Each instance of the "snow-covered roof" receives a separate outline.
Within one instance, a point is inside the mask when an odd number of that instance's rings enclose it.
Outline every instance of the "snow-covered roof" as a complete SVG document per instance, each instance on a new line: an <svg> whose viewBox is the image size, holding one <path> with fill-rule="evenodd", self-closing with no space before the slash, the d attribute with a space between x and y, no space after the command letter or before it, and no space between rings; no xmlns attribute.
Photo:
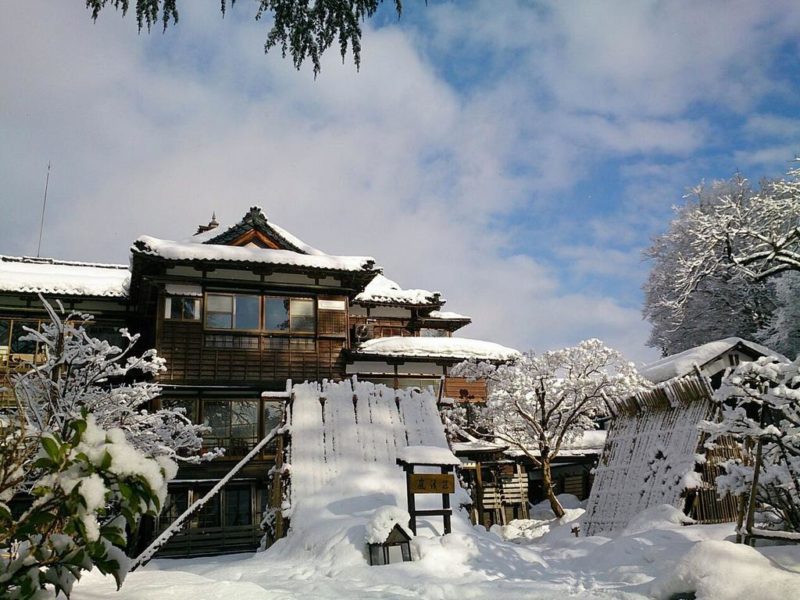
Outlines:
<svg viewBox="0 0 800 600"><path fill-rule="evenodd" d="M253 206L241 221L231 226L217 226L212 229L198 233L183 241L194 243L226 244L230 241L239 237L251 229L256 229L267 235L283 246L290 246L287 249L310 255L325 256L324 252L310 245L267 218L260 206Z"/></svg>
<svg viewBox="0 0 800 600"><path fill-rule="evenodd" d="M26 293L37 293L64 296L87 296L121 298L127 297L130 280L130 271L126 265L122 265L64 261L47 258L0 256L0 291Z"/></svg>
<svg viewBox="0 0 800 600"><path fill-rule="evenodd" d="M444 303L439 292L433 292L422 289L403 289L395 282L378 273L365 288L363 292L359 293L355 298L355 302L365 303L382 304L425 305L440 305Z"/></svg>
<svg viewBox="0 0 800 600"><path fill-rule="evenodd" d="M436 446L406 446L397 450L397 459L408 464L433 465L460 465L461 461L456 457L450 449Z"/></svg>
<svg viewBox="0 0 800 600"><path fill-rule="evenodd" d="M432 310L425 318L433 319L448 320L471 320L471 317L454 312L446 311Z"/></svg>
<svg viewBox="0 0 800 600"><path fill-rule="evenodd" d="M236 262L246 263L269 264L317 269L345 271L371 271L376 269L374 258L366 256L337 256L320 254L316 255L301 254L295 251L221 245L186 241L180 242L160 239L145 235L138 237L130 250L135 254L149 255L172 260Z"/></svg>
<svg viewBox="0 0 800 600"><path fill-rule="evenodd" d="M368 340L360 344L355 351L356 354L405 357L440 358L491 360L510 360L520 355L519 351L490 342L457 337L409 337L393 336Z"/></svg>
<svg viewBox="0 0 800 600"><path fill-rule="evenodd" d="M741 345L758 355L783 357L774 351L762 345L737 337L729 337L691 348L683 352L666 357L642 367L639 371L642 376L654 383L661 383L674 378L684 376L690 373L696 365L700 368L737 346Z"/></svg>
<svg viewBox="0 0 800 600"><path fill-rule="evenodd" d="M454 453L479 452L498 452L508 450L508 445L502 445L493 443L486 441L466 441L464 442L456 442L451 445Z"/></svg>
<svg viewBox="0 0 800 600"><path fill-rule="evenodd" d="M599 454L604 448L608 432L607 430L584 430L580 435L568 441L564 442L559 452L558 456L563 458L568 457L580 457L593 454ZM513 456L520 456L524 454L519 448L511 448L506 453ZM527 452L534 456L539 456L540 452L538 448L527 448Z"/></svg>

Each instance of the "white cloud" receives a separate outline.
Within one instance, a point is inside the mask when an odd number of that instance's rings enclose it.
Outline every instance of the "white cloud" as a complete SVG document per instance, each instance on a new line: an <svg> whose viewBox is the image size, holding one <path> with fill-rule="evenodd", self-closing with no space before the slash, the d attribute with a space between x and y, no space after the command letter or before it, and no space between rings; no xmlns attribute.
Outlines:
<svg viewBox="0 0 800 600"><path fill-rule="evenodd" d="M420 32L392 27L367 31L361 73L331 53L317 82L275 54L265 57L262 50L266 27L237 12L221 20L213 3L183 8L180 23L165 34L137 35L132 14L123 20L108 8L95 25L81 6L38 2L8 6L0 32L10 51L0 54L0 73L8 84L2 98L0 164L3 253L32 253L46 162L54 161L43 253L69 258L125 261L127 246L139 233L183 238L214 211L227 223L239 219L249 206L259 203L273 219L313 244L334 253L373 254L402 285L440 289L450 300L447 308L471 314L476 321L465 333L523 348L547 349L596 335L634 358L653 355L641 348L647 333L637 308L601 292L566 290L562 269L575 276L601 272L620 278L638 256L642 219L576 214L553 203L604 158L652 154L685 157L708 142L710 124L681 111L705 97L703 85L721 84L709 97L735 107L748 105L761 92L727 81L725 74L739 59L757 83L764 79L747 46L767 37L769 18L758 16L754 34L745 25L754 10L741 6L741 15L720 18L734 33L711 32L702 43L694 39L702 21L695 7L685 15L663 15L653 6L611 5L613 18L560 4L531 9L517 3L500 12L492 2L468 8L435 5L421 10L438 25L436 38L424 48ZM457 50L467 31L473 44L485 44L488 71L480 74L482 85L459 89L433 58ZM591 238L568 250L543 256L518 254L520 230L563 250L564 221L583 229ZM545 207L561 219L552 229L496 225L513 213L534 224ZM496 57L514 52L518 59L508 66ZM729 36L739 36L740 47L731 48ZM601 253L604 238L614 246Z"/></svg>

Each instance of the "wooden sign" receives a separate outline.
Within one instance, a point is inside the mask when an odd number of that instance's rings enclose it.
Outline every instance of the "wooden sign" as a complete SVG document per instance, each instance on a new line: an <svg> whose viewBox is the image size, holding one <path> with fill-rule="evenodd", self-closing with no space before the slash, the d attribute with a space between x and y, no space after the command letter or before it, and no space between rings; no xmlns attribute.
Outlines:
<svg viewBox="0 0 800 600"><path fill-rule="evenodd" d="M454 474L410 474L409 481L410 490L412 494L452 494L455 490Z"/></svg>
<svg viewBox="0 0 800 600"><path fill-rule="evenodd" d="M487 397L487 389L486 380L480 380L470 381L466 378L448 377L445 380L445 386L444 393L445 397L450 398L459 403L481 403L486 401Z"/></svg>

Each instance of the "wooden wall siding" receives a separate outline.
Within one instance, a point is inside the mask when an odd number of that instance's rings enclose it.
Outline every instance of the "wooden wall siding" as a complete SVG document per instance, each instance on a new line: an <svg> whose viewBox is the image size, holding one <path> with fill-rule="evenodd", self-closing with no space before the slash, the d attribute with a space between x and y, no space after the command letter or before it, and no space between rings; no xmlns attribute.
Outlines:
<svg viewBox="0 0 800 600"><path fill-rule="evenodd" d="M318 334L321 336L327 336L346 337L348 328L346 311L318 310Z"/></svg>
<svg viewBox="0 0 800 600"><path fill-rule="evenodd" d="M263 533L258 526L250 525L246 526L235 526L195 529L184 529L173 537L158 553L157 557L181 557L217 555L244 552L254 552L259 546Z"/></svg>
<svg viewBox="0 0 800 600"><path fill-rule="evenodd" d="M409 319L363 317L350 315L350 327L353 328L358 325L368 325L372 331L372 338L395 336L414 336L418 333L411 329Z"/></svg>
<svg viewBox="0 0 800 600"><path fill-rule="evenodd" d="M270 337L259 335L256 349L210 348L205 342L205 334L201 324L189 322L163 321L157 350L167 361L167 372L160 377L162 382L217 383L255 383L269 381L282 381L289 378L299 381L343 378L345 369L343 353L346 341L340 338L326 339L319 337L309 350L293 347L290 341L287 349L268 349Z"/></svg>

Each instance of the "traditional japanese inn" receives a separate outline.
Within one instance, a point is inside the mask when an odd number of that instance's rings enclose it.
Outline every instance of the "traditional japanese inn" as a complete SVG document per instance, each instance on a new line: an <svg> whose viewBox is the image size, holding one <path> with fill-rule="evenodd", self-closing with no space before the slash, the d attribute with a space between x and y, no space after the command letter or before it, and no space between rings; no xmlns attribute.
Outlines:
<svg viewBox="0 0 800 600"><path fill-rule="evenodd" d="M268 219L259 208L252 208L239 223L223 229L214 219L186 241L170 241L142 235L131 244L130 266L61 261L42 258L0 256L0 385L8 386L9 376L42 358L42 349L23 339L25 326L36 329L46 317L39 295L51 302L60 301L65 308L95 315L89 334L114 343L122 326L140 335L139 349L155 348L168 364L160 378L162 406L181 406L193 421L207 425L204 447L225 449L224 456L209 462L182 465L158 520L142 528L144 545L215 484L271 430L284 421L293 383L342 381L355 376L358 382L384 384L406 398L409 390L428 389L441 401L447 396L464 399L474 383L447 379L449 367L471 357L498 363L513 358L518 351L488 342L452 336L471 321L467 316L442 310L445 301L438 292L402 288L387 278L371 256L331 256L303 242ZM271 508L279 517L269 531L273 539L286 533L279 514L285 499L283 462L287 438L282 435L256 455L161 551L161 556L185 556L254 550L264 535L261 518ZM8 406L14 400L7 386L0 401Z"/></svg>

